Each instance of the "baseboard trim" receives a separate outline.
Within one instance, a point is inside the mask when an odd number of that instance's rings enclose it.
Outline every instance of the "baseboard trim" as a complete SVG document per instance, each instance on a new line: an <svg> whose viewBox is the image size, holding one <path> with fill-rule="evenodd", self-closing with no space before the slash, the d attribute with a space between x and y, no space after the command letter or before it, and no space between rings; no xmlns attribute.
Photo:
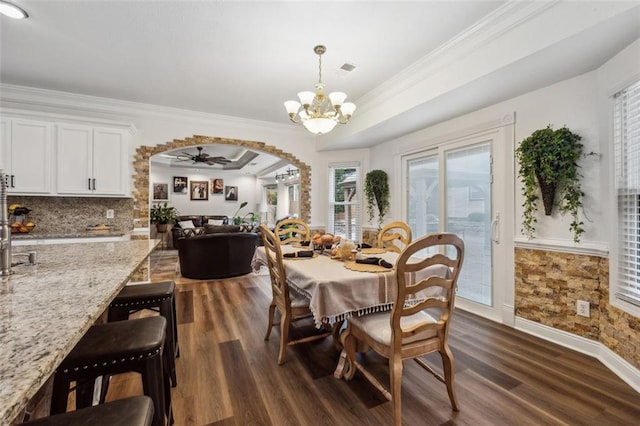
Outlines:
<svg viewBox="0 0 640 426"><path fill-rule="evenodd" d="M640 370L636 368L624 359L601 343L561 330L519 317L515 318L515 329L519 330L557 344L561 346L569 348L593 357L600 361L615 374L628 384L635 390L640 393Z"/></svg>

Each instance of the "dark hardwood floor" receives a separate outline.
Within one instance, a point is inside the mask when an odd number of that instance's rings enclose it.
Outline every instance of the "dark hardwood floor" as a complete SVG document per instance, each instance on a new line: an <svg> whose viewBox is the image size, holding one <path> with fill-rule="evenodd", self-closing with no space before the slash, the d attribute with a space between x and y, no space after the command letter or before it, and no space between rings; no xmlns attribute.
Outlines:
<svg viewBox="0 0 640 426"><path fill-rule="evenodd" d="M330 338L288 348L286 364L277 366L279 331L275 327L268 342L264 341L270 292L267 275L250 274L242 277L215 281L184 280L178 273L176 251L155 251L151 260L152 279L156 281L172 279L177 283L177 304L181 355L177 362L178 386L172 390L175 425L390 425L393 421L391 404L358 373L352 382L334 379L333 373L338 357ZM456 388L461 411L456 413L451 410L445 386L413 362L405 362L402 388L404 425L640 425L640 395L595 359L458 310L452 322L450 340L456 363ZM141 392L140 378L133 374L115 377L107 399L114 399ZM388 381L387 361L369 352L362 360L376 366L375 373ZM440 371L439 356L425 358Z"/></svg>

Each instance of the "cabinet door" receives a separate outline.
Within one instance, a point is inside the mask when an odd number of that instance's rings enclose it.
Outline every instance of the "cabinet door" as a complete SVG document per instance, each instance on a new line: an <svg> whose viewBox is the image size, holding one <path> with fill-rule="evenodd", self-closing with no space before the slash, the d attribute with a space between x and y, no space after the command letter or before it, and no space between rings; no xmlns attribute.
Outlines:
<svg viewBox="0 0 640 426"><path fill-rule="evenodd" d="M23 193L46 194L51 192L52 184L52 158L53 153L51 132L52 125L47 123L23 120L12 120L11 127L11 163L10 167L13 178L13 184L8 190L13 193Z"/></svg>
<svg viewBox="0 0 640 426"><path fill-rule="evenodd" d="M7 175L8 183L10 186L11 164L10 160L11 156L11 120L4 118L0 118L0 169Z"/></svg>
<svg viewBox="0 0 640 426"><path fill-rule="evenodd" d="M57 166L58 177L57 186L57 192L63 194L93 194L93 189L92 172L91 167L93 155L92 148L92 128L84 126L65 124L59 124L57 134L58 151Z"/></svg>
<svg viewBox="0 0 640 426"><path fill-rule="evenodd" d="M93 177L95 180L94 194L107 195L125 195L128 187L127 140L123 131L112 129L103 129L95 128L93 132Z"/></svg>

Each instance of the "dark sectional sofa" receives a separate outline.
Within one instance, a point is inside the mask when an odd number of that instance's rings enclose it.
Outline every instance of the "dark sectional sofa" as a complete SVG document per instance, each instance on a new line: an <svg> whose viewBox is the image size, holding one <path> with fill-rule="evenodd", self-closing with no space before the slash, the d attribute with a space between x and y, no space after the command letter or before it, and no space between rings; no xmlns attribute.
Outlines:
<svg viewBox="0 0 640 426"><path fill-rule="evenodd" d="M258 237L256 233L246 232L239 232L240 227L231 225L216 226L205 224L203 234L179 238L173 242L178 250L180 267L182 276L195 279L216 279L232 277L246 274L252 271L251 264L255 251Z"/></svg>

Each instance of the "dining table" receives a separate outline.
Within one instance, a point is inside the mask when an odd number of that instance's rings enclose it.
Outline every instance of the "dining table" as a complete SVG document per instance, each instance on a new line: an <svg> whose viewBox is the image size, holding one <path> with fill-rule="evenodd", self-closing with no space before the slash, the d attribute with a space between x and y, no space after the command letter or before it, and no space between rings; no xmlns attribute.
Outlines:
<svg viewBox="0 0 640 426"><path fill-rule="evenodd" d="M389 269L377 268L380 272L366 272L350 269L353 264L331 256L329 251L325 250L311 257L283 258L287 282L291 290L307 298L310 302L310 308L317 328L325 324L333 325L340 324L352 316L359 316L377 312L391 310L397 293L395 263L401 254L395 252L372 249L367 254L367 249L362 249L362 257L375 257L383 259L393 266ZM430 275L448 276L449 270L446 266L436 265L408 275L409 282L415 282ZM261 265L266 266L265 248L261 246L256 249L253 261L254 270L258 270ZM309 248L292 245L280 245L283 255L300 251L308 251ZM428 289L418 295L417 301L427 297L434 296L439 289Z"/></svg>

